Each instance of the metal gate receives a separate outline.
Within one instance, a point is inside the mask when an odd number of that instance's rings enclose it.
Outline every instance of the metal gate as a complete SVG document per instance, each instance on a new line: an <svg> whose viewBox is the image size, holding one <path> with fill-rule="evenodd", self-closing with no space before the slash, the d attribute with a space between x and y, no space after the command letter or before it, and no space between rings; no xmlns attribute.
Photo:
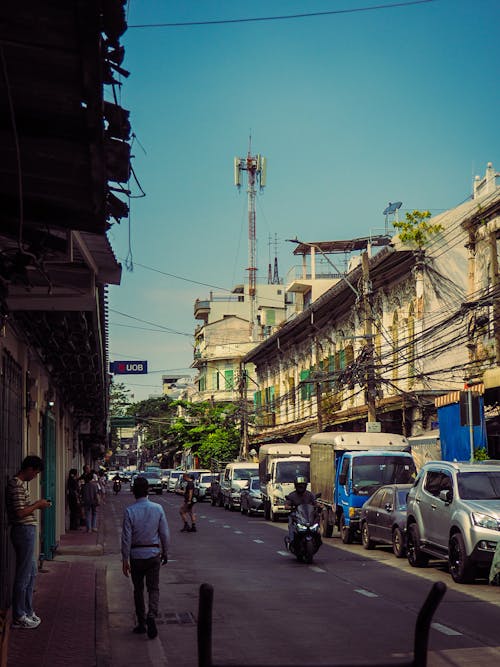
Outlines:
<svg viewBox="0 0 500 667"><path fill-rule="evenodd" d="M57 502L56 495L56 425L54 416L52 412L48 410L44 415L43 426L42 457L44 464L44 470L42 480L42 497L52 500L52 506L48 508L41 514L42 518L41 543L41 552L40 556L45 560L52 560L56 546L56 535L55 514Z"/></svg>
<svg viewBox="0 0 500 667"><path fill-rule="evenodd" d="M15 561L14 552L9 539L8 520L5 501L7 480L19 471L22 458L23 449L22 445L23 417L22 369L8 352L4 351L1 361L0 396L0 609L5 609L9 607L11 602L11 593L15 567Z"/></svg>

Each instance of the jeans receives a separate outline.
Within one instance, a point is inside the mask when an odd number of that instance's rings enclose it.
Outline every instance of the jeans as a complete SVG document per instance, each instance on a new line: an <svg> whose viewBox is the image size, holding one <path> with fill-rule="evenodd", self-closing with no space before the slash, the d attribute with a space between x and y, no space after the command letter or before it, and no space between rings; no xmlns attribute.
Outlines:
<svg viewBox="0 0 500 667"><path fill-rule="evenodd" d="M144 579L145 577L149 600L148 617L154 618L158 615L159 593L159 576L161 560L161 556L159 555L154 557L145 559L130 559L131 572L131 576L134 587L134 600L137 619L139 625L145 625L146 621L146 615L144 597Z"/></svg>
<svg viewBox="0 0 500 667"><path fill-rule="evenodd" d="M95 530L97 526L97 506L93 505L85 506L85 511L86 525L87 531Z"/></svg>
<svg viewBox="0 0 500 667"><path fill-rule="evenodd" d="M34 557L35 542L37 529L36 525L14 525L11 529L11 541L15 550L16 560L16 569L14 581L12 606L14 619L18 619L25 615L30 616L33 614L32 600L37 567Z"/></svg>

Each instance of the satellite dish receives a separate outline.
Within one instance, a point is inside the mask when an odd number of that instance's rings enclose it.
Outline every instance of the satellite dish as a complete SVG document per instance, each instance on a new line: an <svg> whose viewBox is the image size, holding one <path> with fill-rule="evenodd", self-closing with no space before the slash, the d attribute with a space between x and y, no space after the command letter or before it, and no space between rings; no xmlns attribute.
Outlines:
<svg viewBox="0 0 500 667"><path fill-rule="evenodd" d="M402 202L396 202L392 203L390 201L388 205L386 208L383 212L383 215L387 215L395 213L402 205Z"/></svg>

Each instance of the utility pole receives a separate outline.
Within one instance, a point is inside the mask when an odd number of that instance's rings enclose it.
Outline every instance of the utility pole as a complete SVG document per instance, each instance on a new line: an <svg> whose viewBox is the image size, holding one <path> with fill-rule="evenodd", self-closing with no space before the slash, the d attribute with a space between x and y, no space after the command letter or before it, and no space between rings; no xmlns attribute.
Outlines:
<svg viewBox="0 0 500 667"><path fill-rule="evenodd" d="M363 285L364 330L364 334L366 341L365 345L366 355L366 386L368 414L367 419L368 423L377 421L375 402L376 392L374 368L374 352L372 322L371 307L371 286L369 272L369 260L367 252L365 251L361 255L362 263Z"/></svg>
<svg viewBox="0 0 500 667"><path fill-rule="evenodd" d="M248 456L248 426L247 403L247 372L242 363L241 362L240 367L239 390L240 398L241 420L240 419L241 426L240 430L241 436L241 440L239 456L243 460L247 460Z"/></svg>
<svg viewBox="0 0 500 667"><path fill-rule="evenodd" d="M266 184L266 159L258 153L255 157L251 155L251 136L249 142L249 150L246 158L234 157L234 176L235 184L239 189L241 186L241 175L242 171L246 171L248 184L247 192L248 200L248 255L249 265L247 269L248 273L249 294L250 304L250 339L252 342L257 340L256 332L257 316L256 293L256 276L257 272L256 261L256 212L255 208L256 190L257 182L262 190Z"/></svg>

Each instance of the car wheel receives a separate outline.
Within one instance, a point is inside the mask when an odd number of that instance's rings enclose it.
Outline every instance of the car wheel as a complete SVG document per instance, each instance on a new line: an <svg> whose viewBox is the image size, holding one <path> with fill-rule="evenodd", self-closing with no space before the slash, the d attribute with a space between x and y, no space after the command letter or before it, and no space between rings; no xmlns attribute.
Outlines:
<svg viewBox="0 0 500 667"><path fill-rule="evenodd" d="M413 567L424 567L428 564L429 558L426 554L421 551L418 530L417 526L414 523L409 526L407 536L407 557L409 564Z"/></svg>
<svg viewBox="0 0 500 667"><path fill-rule="evenodd" d="M406 550L405 546L403 533L399 527L395 527L392 534L392 543L393 551L394 555L398 558L403 558L406 554Z"/></svg>
<svg viewBox="0 0 500 667"><path fill-rule="evenodd" d="M321 532L323 537L328 538L332 537L333 531L333 525L329 523L328 518L328 511L324 510L321 514L320 518L320 522Z"/></svg>
<svg viewBox="0 0 500 667"><path fill-rule="evenodd" d="M363 521L361 528L361 533L362 543L363 547L367 550L371 550L375 548L375 543L370 537L368 525L366 521Z"/></svg>
<svg viewBox="0 0 500 667"><path fill-rule="evenodd" d="M279 514L273 511L271 506L270 514L270 518L272 522L278 522L279 520Z"/></svg>
<svg viewBox="0 0 500 667"><path fill-rule="evenodd" d="M343 513L340 519L339 528L341 536L342 542L345 544L351 544L353 541L353 536L352 531L345 523L345 518Z"/></svg>
<svg viewBox="0 0 500 667"><path fill-rule="evenodd" d="M451 576L456 583L470 583L474 580L475 568L466 554L465 544L462 535L459 533L455 533L451 538L449 544L449 568Z"/></svg>
<svg viewBox="0 0 500 667"><path fill-rule="evenodd" d="M266 520L270 520L271 516L271 511L270 502L268 501L266 501L264 505L264 515Z"/></svg>
<svg viewBox="0 0 500 667"><path fill-rule="evenodd" d="M246 514L247 512L248 511L244 508L243 503L241 503L240 508L241 515L242 514Z"/></svg>

